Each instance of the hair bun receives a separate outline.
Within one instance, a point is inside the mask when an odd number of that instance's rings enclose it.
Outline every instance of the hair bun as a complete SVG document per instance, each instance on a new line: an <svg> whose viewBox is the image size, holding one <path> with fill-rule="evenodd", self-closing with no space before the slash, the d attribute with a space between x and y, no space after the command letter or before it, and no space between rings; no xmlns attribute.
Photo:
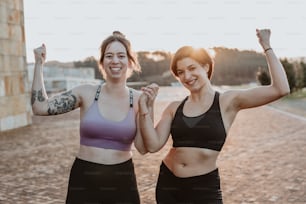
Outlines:
<svg viewBox="0 0 306 204"><path fill-rule="evenodd" d="M116 36L120 37L125 38L125 35L123 34L119 31L113 31L113 35Z"/></svg>

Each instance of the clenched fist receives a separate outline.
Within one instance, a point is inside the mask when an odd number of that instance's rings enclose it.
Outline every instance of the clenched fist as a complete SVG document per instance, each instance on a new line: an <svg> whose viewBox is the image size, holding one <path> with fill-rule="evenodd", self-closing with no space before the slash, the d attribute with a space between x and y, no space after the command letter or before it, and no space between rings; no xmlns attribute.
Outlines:
<svg viewBox="0 0 306 204"><path fill-rule="evenodd" d="M42 46L39 47L34 49L33 51L34 53L35 59L35 63L43 64L45 62L46 58L46 47L43 43Z"/></svg>
<svg viewBox="0 0 306 204"><path fill-rule="evenodd" d="M271 48L270 43L270 37L271 33L270 29L256 29L256 34L258 38L260 44L264 50L265 50L269 48Z"/></svg>

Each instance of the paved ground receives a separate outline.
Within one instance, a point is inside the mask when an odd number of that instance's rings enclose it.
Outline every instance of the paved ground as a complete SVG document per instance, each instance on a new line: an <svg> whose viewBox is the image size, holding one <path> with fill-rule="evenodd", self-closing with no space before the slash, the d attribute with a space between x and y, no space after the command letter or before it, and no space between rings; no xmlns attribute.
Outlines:
<svg viewBox="0 0 306 204"><path fill-rule="evenodd" d="M306 119L292 116L266 106L259 108L247 110L240 112L230 132L218 162L224 199L224 204L264 204L268 203L283 204L306 204L306 158ZM62 116L46 117L33 116L33 125L8 132L0 133L0 204L28 204L32 203L39 204L59 204L64 203L69 172L75 155L78 149L79 137L79 127L78 110ZM143 204L154 204L154 190L160 163L170 145L170 140L168 146L158 153L142 156L134 151L134 160L141 198ZM180 98L185 91L162 88L158 98L156 112L158 117L170 98Z"/></svg>

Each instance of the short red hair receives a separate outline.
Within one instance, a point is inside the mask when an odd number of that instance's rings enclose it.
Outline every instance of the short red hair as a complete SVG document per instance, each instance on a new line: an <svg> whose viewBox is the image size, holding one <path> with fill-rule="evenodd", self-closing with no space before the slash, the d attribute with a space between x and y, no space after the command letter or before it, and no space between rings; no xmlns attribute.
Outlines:
<svg viewBox="0 0 306 204"><path fill-rule="evenodd" d="M173 74L177 77L178 77L177 70L177 62L182 59L185 58L191 58L196 61L203 66L208 64L209 66L209 70L207 74L209 79L211 79L214 66L214 62L212 57L210 55L206 50L202 48L196 49L191 46L183 46L177 50L172 59L170 67Z"/></svg>

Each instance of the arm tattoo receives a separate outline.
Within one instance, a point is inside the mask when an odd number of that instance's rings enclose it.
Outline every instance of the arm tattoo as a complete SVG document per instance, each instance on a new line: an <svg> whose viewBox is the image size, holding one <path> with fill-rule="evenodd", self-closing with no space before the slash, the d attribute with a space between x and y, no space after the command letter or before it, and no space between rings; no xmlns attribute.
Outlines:
<svg viewBox="0 0 306 204"><path fill-rule="evenodd" d="M69 91L57 96L48 102L48 106L49 106L48 110L48 114L51 115L55 115L65 113L75 109L76 103L76 96L72 94L72 91Z"/></svg>
<svg viewBox="0 0 306 204"><path fill-rule="evenodd" d="M37 98L39 102L41 102L45 101L46 98L45 97L43 94L43 92L41 88L40 90L36 91L37 90L32 90L31 101L32 106L35 102L36 100Z"/></svg>

